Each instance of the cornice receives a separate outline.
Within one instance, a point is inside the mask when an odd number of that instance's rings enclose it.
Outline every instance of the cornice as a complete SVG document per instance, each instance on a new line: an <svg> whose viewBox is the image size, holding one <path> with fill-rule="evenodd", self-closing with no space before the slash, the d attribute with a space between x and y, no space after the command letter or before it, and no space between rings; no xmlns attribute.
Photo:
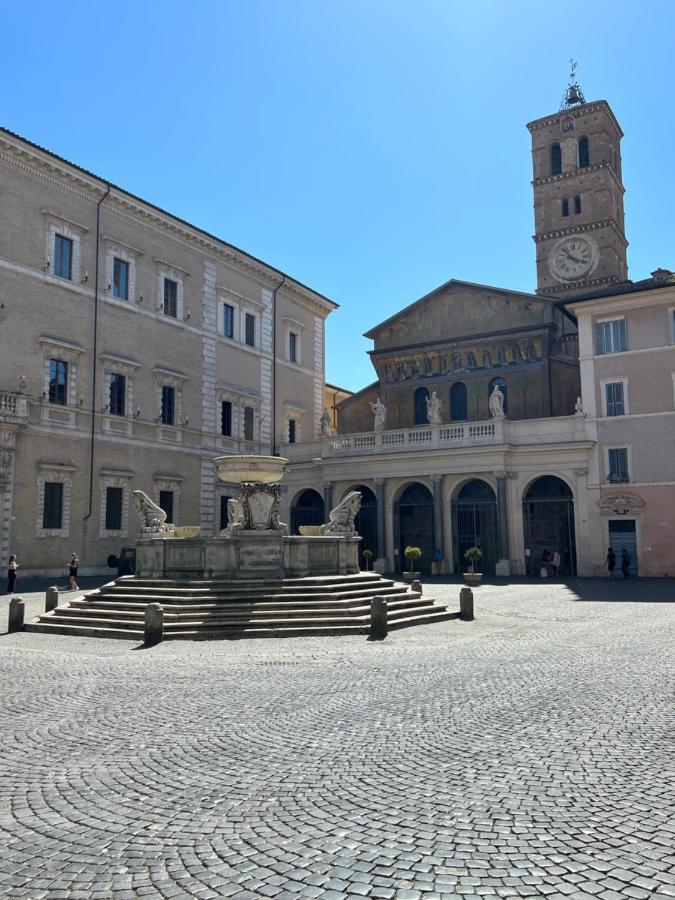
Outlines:
<svg viewBox="0 0 675 900"><path fill-rule="evenodd" d="M105 209L167 238L181 242L214 259L256 279L268 288L277 287L284 273L212 235L138 198L94 175L54 156L50 152L0 130L0 159L30 175L66 190L94 206L110 186L110 192L105 201ZM284 283L284 289L308 303L325 318L338 305L288 276Z"/></svg>
<svg viewBox="0 0 675 900"><path fill-rule="evenodd" d="M615 219L611 218L596 222L571 226L567 228L555 230L532 235L532 237L536 245L545 241L553 240L573 234L584 233L600 229L611 228L623 242L625 247L629 245L624 233L618 225Z"/></svg>
<svg viewBox="0 0 675 900"><path fill-rule="evenodd" d="M608 102L604 100L590 102L579 107L575 107L561 110L551 115L529 122L526 126L531 133L559 124L562 118L567 117L578 119L582 118L591 113L596 112L601 110L606 112L610 120L616 129L621 138L624 136L617 120Z"/></svg>
<svg viewBox="0 0 675 900"><path fill-rule="evenodd" d="M613 178L621 193L625 195L625 189L617 173L609 161L601 161L603 162L582 168L578 167L573 170L558 174L534 179L531 182L532 186L536 187L557 182L560 182L581 176L590 173L600 171L607 171Z"/></svg>
<svg viewBox="0 0 675 900"><path fill-rule="evenodd" d="M564 293L565 291L584 292L605 285L620 284L623 282L616 276L605 276L601 278L592 279L566 284L556 285L543 289L537 289L537 293L544 296L554 294ZM571 301L575 298L571 297Z"/></svg>

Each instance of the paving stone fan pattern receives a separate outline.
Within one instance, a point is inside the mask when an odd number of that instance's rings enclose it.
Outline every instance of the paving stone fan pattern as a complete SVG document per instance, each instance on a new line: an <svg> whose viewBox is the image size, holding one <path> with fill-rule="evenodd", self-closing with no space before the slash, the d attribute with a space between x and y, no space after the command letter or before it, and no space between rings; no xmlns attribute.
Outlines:
<svg viewBox="0 0 675 900"><path fill-rule="evenodd" d="M380 644L356 637L161 645L151 650L131 650L129 643L23 633L0 639L2 745L0 761L0 895L95 900L142 897L327 898L363 897L434 900L465 895L617 900L675 897L673 724L668 663L675 607L667 604L579 603L560 585L545 589L479 589L475 623L452 621L396 633Z"/></svg>

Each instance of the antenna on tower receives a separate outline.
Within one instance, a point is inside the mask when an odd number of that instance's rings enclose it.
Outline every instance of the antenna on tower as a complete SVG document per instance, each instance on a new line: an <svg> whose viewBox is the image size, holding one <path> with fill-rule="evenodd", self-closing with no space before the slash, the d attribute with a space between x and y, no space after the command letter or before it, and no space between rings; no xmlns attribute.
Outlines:
<svg viewBox="0 0 675 900"><path fill-rule="evenodd" d="M562 101L560 109L568 109L572 107L582 105L586 102L584 94L575 78L576 70L578 64L576 60L572 58L570 60L570 68L569 83Z"/></svg>

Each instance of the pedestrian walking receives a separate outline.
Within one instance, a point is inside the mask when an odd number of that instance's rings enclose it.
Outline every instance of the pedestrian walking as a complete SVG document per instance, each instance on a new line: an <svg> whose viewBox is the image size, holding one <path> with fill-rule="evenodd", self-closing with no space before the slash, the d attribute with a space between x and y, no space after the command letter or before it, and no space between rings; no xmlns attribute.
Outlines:
<svg viewBox="0 0 675 900"><path fill-rule="evenodd" d="M75 553L72 553L68 566L69 578L69 590L74 591L79 589L76 581L79 564L79 559Z"/></svg>
<svg viewBox="0 0 675 900"><path fill-rule="evenodd" d="M615 579L616 556L612 548L610 546L607 552L606 563L609 574L610 579Z"/></svg>
<svg viewBox="0 0 675 900"><path fill-rule="evenodd" d="M545 578L549 576L549 572L550 556L549 552L546 548L543 552L542 556L540 572L540 577Z"/></svg>
<svg viewBox="0 0 675 900"><path fill-rule="evenodd" d="M621 555L621 569L623 577L627 580L630 576L630 569L631 557L626 548L622 548Z"/></svg>
<svg viewBox="0 0 675 900"><path fill-rule="evenodd" d="M12 594L15 589L17 576L19 565L15 554L11 554L8 563L8 582L7 593Z"/></svg>

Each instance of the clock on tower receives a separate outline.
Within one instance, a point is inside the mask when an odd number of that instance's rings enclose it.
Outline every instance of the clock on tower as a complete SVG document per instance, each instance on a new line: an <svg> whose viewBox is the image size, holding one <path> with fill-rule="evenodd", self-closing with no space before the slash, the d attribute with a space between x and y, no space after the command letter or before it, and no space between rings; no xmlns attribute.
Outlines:
<svg viewBox="0 0 675 900"><path fill-rule="evenodd" d="M571 81L561 108L557 113L531 122L527 125L532 138L536 260L537 264L537 294L571 296L627 280L626 239L624 230L623 187L621 176L620 142L623 135L608 103L604 100L587 102L574 78L574 64Z"/></svg>

